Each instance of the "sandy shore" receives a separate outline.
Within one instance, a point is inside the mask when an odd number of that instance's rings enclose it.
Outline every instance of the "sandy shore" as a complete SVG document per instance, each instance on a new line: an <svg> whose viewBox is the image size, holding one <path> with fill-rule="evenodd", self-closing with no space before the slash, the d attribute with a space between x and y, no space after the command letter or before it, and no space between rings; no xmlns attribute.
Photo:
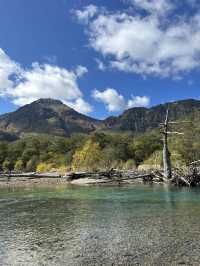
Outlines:
<svg viewBox="0 0 200 266"><path fill-rule="evenodd" d="M101 184L110 183L110 180L106 179L100 179L84 178L80 178L75 180L74 180L70 182L70 184L79 185L88 185L92 184L90 185L94 184L92 185L97 184Z"/></svg>
<svg viewBox="0 0 200 266"><path fill-rule="evenodd" d="M70 185L68 184L75 185L83 186L96 185L107 185L105 186L114 185L118 185L139 183L143 182L143 177L148 176L149 178L149 174L146 174L133 171L126 171L122 172L112 171L103 172L95 173L79 172L73 173L67 173L64 177L55 172L53 173L21 173L19 174L13 173L9 175L3 174L1 172L0 179L0 187L4 188L9 187L7 188L18 187L43 187L63 185Z"/></svg>
<svg viewBox="0 0 200 266"><path fill-rule="evenodd" d="M16 178L12 180L12 178L8 181L1 181L0 179L0 188L8 188L29 187L53 187L61 185L70 185L68 184L75 185L83 186L96 185L113 185L132 184L137 182L141 183L143 181L137 180L127 180L122 182L114 181L116 180L103 179L81 178L71 181L67 181L66 179L62 178L50 178L46 177L48 178L37 178L29 179L31 178L16 179Z"/></svg>
<svg viewBox="0 0 200 266"><path fill-rule="evenodd" d="M16 180L16 179L8 181L0 181L0 188L4 188L21 187L44 187L62 185L68 184L70 183L66 180L61 178L36 178L34 179L24 179Z"/></svg>
<svg viewBox="0 0 200 266"><path fill-rule="evenodd" d="M100 184L110 184L114 183L107 179L99 179L85 178L81 178L76 180L70 181L65 180L67 179L61 178L50 178L46 177L48 178L35 178L29 179L31 178L25 178L21 179L21 178L16 179L16 178L12 180L12 178L8 181L0 181L0 188L4 188L21 187L45 187L61 185L69 185L69 184L82 186Z"/></svg>

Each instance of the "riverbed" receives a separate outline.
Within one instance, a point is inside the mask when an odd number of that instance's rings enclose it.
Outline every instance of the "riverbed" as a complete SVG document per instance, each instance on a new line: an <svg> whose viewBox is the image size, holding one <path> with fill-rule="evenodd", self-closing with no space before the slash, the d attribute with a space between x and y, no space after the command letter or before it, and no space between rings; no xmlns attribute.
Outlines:
<svg viewBox="0 0 200 266"><path fill-rule="evenodd" d="M187 188L179 189L156 185L134 185L121 187L115 186L85 187L60 184L54 187L48 187L0 188L0 266L39 266L44 265L69 266L120 265L200 265L200 190Z"/></svg>

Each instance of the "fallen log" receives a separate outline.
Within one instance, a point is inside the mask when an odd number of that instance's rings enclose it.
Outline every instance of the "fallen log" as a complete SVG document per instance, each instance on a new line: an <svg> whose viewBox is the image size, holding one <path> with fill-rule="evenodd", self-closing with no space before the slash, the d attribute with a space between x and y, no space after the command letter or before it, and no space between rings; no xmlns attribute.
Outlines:
<svg viewBox="0 0 200 266"><path fill-rule="evenodd" d="M189 165L193 165L198 164L200 163L200 160L196 160L198 161L194 161L189 164Z"/></svg>
<svg viewBox="0 0 200 266"><path fill-rule="evenodd" d="M185 185L190 187L191 185L191 184L186 178L182 177L178 177L178 179L184 183Z"/></svg>
<svg viewBox="0 0 200 266"><path fill-rule="evenodd" d="M38 173L18 173L20 174L14 173L6 173L4 174L0 174L0 178L6 178L4 177L11 178L24 178L28 179L37 178L61 178L61 175L60 174L52 173L40 173L42 174Z"/></svg>
<svg viewBox="0 0 200 266"><path fill-rule="evenodd" d="M2 181L18 180L22 179L22 180L42 178L63 178L70 182L77 179L86 178L93 179L93 183L96 180L102 179L102 183L114 183L118 182L119 184L123 182L129 182L140 181L146 183L150 182L151 183L160 183L171 184L177 186L186 186L191 187L200 186L200 170L195 169L195 171L190 169L186 171L181 169L174 169L172 174L172 178L170 179L165 178L162 172L157 170L156 171L144 172L135 171L131 170L127 171L119 170L112 169L107 171L91 172L74 172L68 173L64 176L62 176L57 173L37 173L33 172L29 173L0 173L0 180Z"/></svg>
<svg viewBox="0 0 200 266"><path fill-rule="evenodd" d="M158 171L155 171L152 173L154 177L154 180L161 182L163 182L165 179L164 175L162 173Z"/></svg>
<svg viewBox="0 0 200 266"><path fill-rule="evenodd" d="M100 179L104 180L104 183L116 183L116 182L120 183L126 181L140 180L139 179L143 180L143 182L152 182L154 177L152 174L152 173L136 175L135 176L132 172L130 175L130 171L127 175L127 172L117 171L112 171L112 173L108 172L89 173L84 172L72 173L68 174L63 178L66 178L68 182L73 181L82 178Z"/></svg>

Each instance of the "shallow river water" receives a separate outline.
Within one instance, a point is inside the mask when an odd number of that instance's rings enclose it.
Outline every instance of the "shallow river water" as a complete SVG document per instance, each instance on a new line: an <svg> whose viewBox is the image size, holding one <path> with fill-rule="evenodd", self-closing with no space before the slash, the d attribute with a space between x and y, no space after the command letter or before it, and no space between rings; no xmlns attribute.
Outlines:
<svg viewBox="0 0 200 266"><path fill-rule="evenodd" d="M0 265L24 266L69 265L143 265L200 265L200 191L187 189L178 190L157 186L148 186L139 185L128 187L84 187L62 186L52 188L0 189Z"/></svg>

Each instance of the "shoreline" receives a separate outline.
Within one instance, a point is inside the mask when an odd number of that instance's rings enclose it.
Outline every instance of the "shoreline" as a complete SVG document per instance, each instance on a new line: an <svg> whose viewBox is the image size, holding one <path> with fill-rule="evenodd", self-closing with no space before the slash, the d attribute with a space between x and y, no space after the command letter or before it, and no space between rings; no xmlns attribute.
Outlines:
<svg viewBox="0 0 200 266"><path fill-rule="evenodd" d="M41 178L23 179L16 180L18 179L16 179L4 181L0 180L0 188L18 188L35 187L46 187L50 186L50 187L59 185L68 184L70 183L61 178L50 178L46 177L48 178Z"/></svg>
<svg viewBox="0 0 200 266"><path fill-rule="evenodd" d="M82 178L76 180L70 181L65 180L67 179L61 178L51 178L47 177L45 178L41 178L23 179L19 180L15 179L7 181L1 181L0 179L0 188L14 188L43 187L53 187L61 185L67 185L84 186L88 186L103 185L107 186L118 185L122 185L140 184L138 183L142 184L145 183L141 180L132 180L122 181L114 180L102 179Z"/></svg>
<svg viewBox="0 0 200 266"><path fill-rule="evenodd" d="M67 185L77 185L81 186L98 185L103 185L107 186L114 185L125 185L142 183L143 184L165 184L180 187L184 186L193 187L200 187L200 174L195 172L189 176L178 175L174 171L174 176L170 179L165 178L162 172L156 170L152 170L147 172L134 170L120 170L112 169L107 171L91 172L69 172L62 175L57 172L35 173L37 172L25 173L18 173L14 172L8 173L0 173L0 188L4 187L29 187L33 186L42 187L48 186Z"/></svg>
<svg viewBox="0 0 200 266"><path fill-rule="evenodd" d="M103 185L107 186L118 185L128 185L142 183L144 182L140 181L142 182L136 181L128 182L120 182L113 180L112 181L108 180L104 180L100 179L96 180L87 178L82 178L78 180L70 181L65 180L58 178L60 179L54 178L56 179L48 178L38 178L40 179L22 180L21 180L0 181L0 188L17 188L36 187L52 187L62 185L67 185L84 186L88 186Z"/></svg>
<svg viewBox="0 0 200 266"><path fill-rule="evenodd" d="M35 173L23 173L15 174L17 173L6 174L0 173L0 188L6 188L29 187L41 187L63 185L74 185L81 186L104 185L108 186L113 185L125 185L139 183L144 183L144 177L149 177L151 174L139 175L135 173L137 172L132 172L128 171L123 173L112 171L107 172L91 173L84 172L68 173L63 176L57 173L41 173L43 174Z"/></svg>

